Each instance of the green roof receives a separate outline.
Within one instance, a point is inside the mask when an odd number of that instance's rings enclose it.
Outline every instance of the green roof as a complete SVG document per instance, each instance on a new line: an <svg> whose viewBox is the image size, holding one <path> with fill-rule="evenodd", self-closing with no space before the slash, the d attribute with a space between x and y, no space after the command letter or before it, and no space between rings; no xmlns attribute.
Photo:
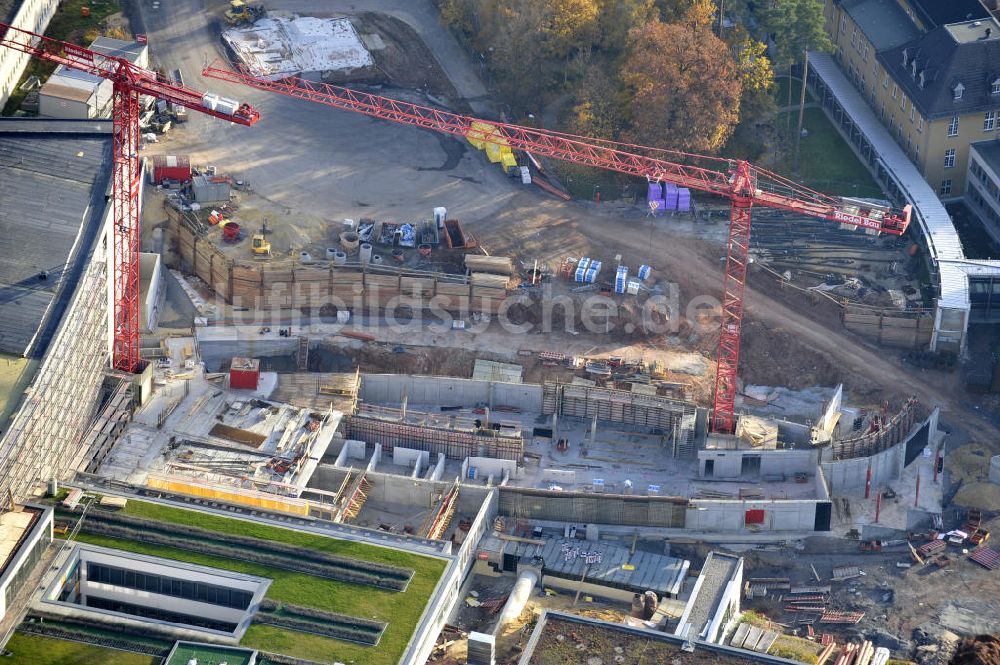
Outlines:
<svg viewBox="0 0 1000 665"><path fill-rule="evenodd" d="M166 662L165 665L187 665L192 659L196 659L198 665L220 665L224 663L228 665L251 665L255 660L256 652L252 650L189 642L177 642Z"/></svg>

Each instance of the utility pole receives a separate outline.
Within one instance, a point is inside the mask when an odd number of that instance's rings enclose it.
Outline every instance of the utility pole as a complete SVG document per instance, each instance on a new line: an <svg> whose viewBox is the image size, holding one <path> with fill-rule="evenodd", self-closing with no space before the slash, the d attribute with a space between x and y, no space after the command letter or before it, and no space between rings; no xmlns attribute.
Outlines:
<svg viewBox="0 0 1000 665"><path fill-rule="evenodd" d="M797 129L795 140L794 169L797 173L799 164L799 153L806 95L806 89L809 63L808 60L808 50L804 50L803 55L804 55L800 97L799 111Z"/></svg>
<svg viewBox="0 0 1000 665"><path fill-rule="evenodd" d="M718 0L719 10L718 32L718 36L721 41L723 39L724 7L725 0Z"/></svg>

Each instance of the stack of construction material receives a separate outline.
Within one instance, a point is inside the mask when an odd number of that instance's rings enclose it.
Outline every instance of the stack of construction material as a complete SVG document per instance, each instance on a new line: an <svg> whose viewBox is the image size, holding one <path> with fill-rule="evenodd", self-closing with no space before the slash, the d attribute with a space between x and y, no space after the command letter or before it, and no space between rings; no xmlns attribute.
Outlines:
<svg viewBox="0 0 1000 665"><path fill-rule="evenodd" d="M489 273L499 275L510 275L513 271L513 262L509 257L491 256L487 256L468 254L465 257L465 266L473 273Z"/></svg>
<svg viewBox="0 0 1000 665"><path fill-rule="evenodd" d="M574 281L582 283L586 282L586 274L591 262L590 257L582 257L578 263L574 275Z"/></svg>
<svg viewBox="0 0 1000 665"><path fill-rule="evenodd" d="M470 632L468 639L468 652L467 663L470 665L494 665L495 661L495 637L490 634L486 634L475 632Z"/></svg>
<svg viewBox="0 0 1000 665"><path fill-rule="evenodd" d="M499 309L500 303L507 297L508 276L476 272L470 276L471 290L471 295L475 310L496 313Z"/></svg>
<svg viewBox="0 0 1000 665"><path fill-rule="evenodd" d="M643 264L639 266L638 273L638 279L643 281L647 280L650 276L651 272L651 266Z"/></svg>
<svg viewBox="0 0 1000 665"><path fill-rule="evenodd" d="M614 292L618 294L625 294L628 280L628 270L627 266L618 266L614 283Z"/></svg>
<svg viewBox="0 0 1000 665"><path fill-rule="evenodd" d="M761 418L747 415L742 415L737 422L736 436L742 441L754 448L773 449L777 448L778 430L777 425Z"/></svg>
<svg viewBox="0 0 1000 665"><path fill-rule="evenodd" d="M508 143L496 126L490 123L479 121L473 121L466 136L470 144L486 153L489 160L493 163L500 163L505 171L513 167L517 167L517 162Z"/></svg>

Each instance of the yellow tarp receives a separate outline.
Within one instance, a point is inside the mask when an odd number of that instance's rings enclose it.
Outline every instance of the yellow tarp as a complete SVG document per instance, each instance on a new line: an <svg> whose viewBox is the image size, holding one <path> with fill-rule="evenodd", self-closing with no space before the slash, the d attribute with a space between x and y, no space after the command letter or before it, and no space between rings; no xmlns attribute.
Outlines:
<svg viewBox="0 0 1000 665"><path fill-rule="evenodd" d="M271 511L297 515L305 517L309 515L309 505L308 501L292 497L286 497L257 491L193 482L173 476L159 476L150 474L147 480L147 487L175 493L212 499Z"/></svg>

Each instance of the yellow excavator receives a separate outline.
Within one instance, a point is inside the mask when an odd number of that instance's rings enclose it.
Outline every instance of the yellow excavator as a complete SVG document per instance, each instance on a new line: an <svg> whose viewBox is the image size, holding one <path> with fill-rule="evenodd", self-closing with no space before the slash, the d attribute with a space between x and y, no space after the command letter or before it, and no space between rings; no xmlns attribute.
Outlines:
<svg viewBox="0 0 1000 665"><path fill-rule="evenodd" d="M269 258L271 255L271 242L265 237L268 231L266 218L262 224L260 231L253 233L251 237L251 249L254 257Z"/></svg>
<svg viewBox="0 0 1000 665"><path fill-rule="evenodd" d="M226 23L231 27L237 27L246 24L251 24L263 16L265 11L263 5L250 4L242 0L231 0L229 9L225 15Z"/></svg>

